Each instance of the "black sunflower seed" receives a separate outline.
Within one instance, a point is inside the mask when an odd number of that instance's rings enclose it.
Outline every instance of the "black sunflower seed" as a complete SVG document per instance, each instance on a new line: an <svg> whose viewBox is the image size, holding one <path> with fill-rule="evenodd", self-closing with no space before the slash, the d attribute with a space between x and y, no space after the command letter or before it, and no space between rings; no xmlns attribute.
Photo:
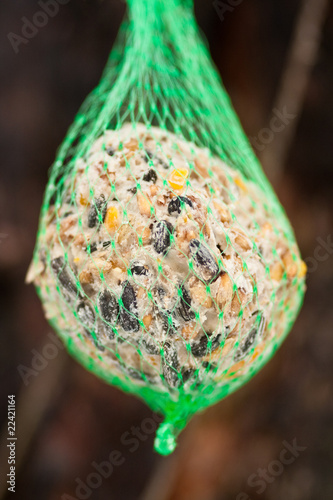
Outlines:
<svg viewBox="0 0 333 500"><path fill-rule="evenodd" d="M154 155L150 150L146 149L145 152L146 153L144 157L144 159L148 164L149 160L151 160L152 159Z"/></svg>
<svg viewBox="0 0 333 500"><path fill-rule="evenodd" d="M257 337L257 332L258 332L257 328L253 328L244 340L242 341L237 350L234 357L234 361L237 362L241 360L246 357L247 353L248 354L255 342Z"/></svg>
<svg viewBox="0 0 333 500"><path fill-rule="evenodd" d="M80 302L77 307L77 314L79 318L79 319L85 327L89 332L94 329L95 321L95 315L94 311L90 305L88 303L84 302Z"/></svg>
<svg viewBox="0 0 333 500"><path fill-rule="evenodd" d="M140 275L144 275L147 276L149 271L148 272L148 268L143 265L138 264L131 266L131 270L132 274Z"/></svg>
<svg viewBox="0 0 333 500"><path fill-rule="evenodd" d="M93 253L93 252L97 251L97 245L95 242L91 244L86 247L86 251L89 253Z"/></svg>
<svg viewBox="0 0 333 500"><path fill-rule="evenodd" d="M99 213L101 216L103 223L105 218L107 209L107 204L105 200L105 196L102 194L99 198L95 198L92 203L89 210L88 215L88 227L91 228L95 227L96 225L99 221Z"/></svg>
<svg viewBox="0 0 333 500"><path fill-rule="evenodd" d="M211 253L206 246L203 245L200 241L196 239L192 239L189 244L190 254L193 261L194 269L200 279L206 282L212 282L218 275L219 271L219 267L215 260L214 256Z"/></svg>
<svg viewBox="0 0 333 500"><path fill-rule="evenodd" d="M144 174L143 179L143 180L147 182L151 182L155 184L157 180L157 174L155 170L154 169L150 169Z"/></svg>
<svg viewBox="0 0 333 500"><path fill-rule="evenodd" d="M85 328L85 333L87 337L91 339L94 344L101 352L105 351L105 347L99 343L97 339L93 336L90 330L86 329Z"/></svg>
<svg viewBox="0 0 333 500"><path fill-rule="evenodd" d="M132 367L126 367L125 365L124 370L132 379L140 381L147 381L150 383L155 383L153 378L152 375L145 372L141 372L138 370Z"/></svg>
<svg viewBox="0 0 333 500"><path fill-rule="evenodd" d="M146 351L149 354L156 355L160 354L160 349L156 342L153 340L149 338L143 338L140 343Z"/></svg>
<svg viewBox="0 0 333 500"><path fill-rule="evenodd" d="M143 380L143 376L142 373L135 369L131 367L126 367L126 370L130 377L136 380Z"/></svg>
<svg viewBox="0 0 333 500"><path fill-rule="evenodd" d="M182 209L185 204L189 205L188 206L193 208L193 204L191 200L186 197L181 196L175 197L173 197L168 206L168 213L171 215L180 214Z"/></svg>
<svg viewBox="0 0 333 500"><path fill-rule="evenodd" d="M103 248L107 248L111 243L111 241L104 241L102 244Z"/></svg>
<svg viewBox="0 0 333 500"><path fill-rule="evenodd" d="M151 151L147 149L145 151L144 160L147 162L145 163L149 163L150 160L153 160L158 163L166 169L167 169L171 166L168 164L160 158L156 156L154 158L154 153Z"/></svg>
<svg viewBox="0 0 333 500"><path fill-rule="evenodd" d="M111 147L107 147L106 149L106 153L110 156L112 157L115 153L115 149Z"/></svg>
<svg viewBox="0 0 333 500"><path fill-rule="evenodd" d="M167 163L161 159L159 158L157 158L158 163L165 169L169 169L170 168L170 164L168 163Z"/></svg>
<svg viewBox="0 0 333 500"><path fill-rule="evenodd" d="M162 368L164 377L167 383L172 387L178 387L181 381L178 377L179 362L176 349L170 342L165 342L163 347L164 351L164 355L162 359Z"/></svg>
<svg viewBox="0 0 333 500"><path fill-rule="evenodd" d="M221 245L221 243L220 245L218 242L217 247L219 250L221 254L221 256L224 256L225 254L223 249Z"/></svg>
<svg viewBox="0 0 333 500"><path fill-rule="evenodd" d="M51 266L54 273L63 287L68 292L73 295L78 295L78 290L76 285L72 277L71 277L68 264L66 264L63 257L57 257L51 261Z"/></svg>
<svg viewBox="0 0 333 500"><path fill-rule="evenodd" d="M166 336L174 336L176 333L176 328L174 323L169 323L169 322L166 316L166 319L164 323L163 324L163 328L165 332Z"/></svg>
<svg viewBox="0 0 333 500"><path fill-rule="evenodd" d="M121 297L123 304L120 310L120 323L123 329L127 332L138 332L140 327L138 319L138 310L137 301L136 297L135 292L131 284L127 281L123 286L123 291Z"/></svg>
<svg viewBox="0 0 333 500"><path fill-rule="evenodd" d="M194 377L197 372L198 371L192 368L190 368L183 371L182 372L182 382L185 383L191 378Z"/></svg>
<svg viewBox="0 0 333 500"><path fill-rule="evenodd" d="M195 318L195 314L193 310L191 308L191 297L183 285L182 288L182 295L180 301L180 303L177 309L180 315L184 320L185 321L189 321Z"/></svg>
<svg viewBox="0 0 333 500"><path fill-rule="evenodd" d="M161 284L157 284L157 286L153 290L153 297L160 314L161 318L164 322L168 322L168 317L172 318L171 317L171 312L174 308L177 299L176 290L175 288L173 294L170 290L169 293Z"/></svg>
<svg viewBox="0 0 333 500"><path fill-rule="evenodd" d="M234 359L235 362L241 361L243 359L247 356L256 342L261 336L263 332L265 325L265 319L262 314L258 325L254 327L246 337L242 341L238 347L235 354Z"/></svg>
<svg viewBox="0 0 333 500"><path fill-rule="evenodd" d="M212 341L211 346L209 350L209 351L213 352L215 350L220 346L222 338L221 334L218 334Z"/></svg>
<svg viewBox="0 0 333 500"><path fill-rule="evenodd" d="M211 344L211 347L208 347L209 337L211 337L213 333L209 332L205 332L208 334L203 334L199 341L196 341L191 344L191 351L194 357L203 357L207 355L209 353L215 350L219 345L221 340L221 336L220 334L216 336L213 340Z"/></svg>
<svg viewBox="0 0 333 500"><path fill-rule="evenodd" d="M160 316L162 322L162 326L163 330L164 331L166 336L174 336L176 333L176 327L172 319L172 316L168 313L169 314L165 314L161 313ZM171 322L170 323L169 318L171 318Z"/></svg>
<svg viewBox="0 0 333 500"><path fill-rule="evenodd" d="M153 229L153 233L152 237L154 250L159 254L165 255L170 247L171 241L171 234L173 233L174 229L171 223L163 220L157 223L156 223Z"/></svg>
<svg viewBox="0 0 333 500"><path fill-rule="evenodd" d="M137 192L137 187L133 187L133 188L128 189L128 191L134 194L138 193Z"/></svg>
<svg viewBox="0 0 333 500"><path fill-rule="evenodd" d="M105 289L100 295L98 300L98 304L99 310L103 319L107 322L111 324L116 323L118 317L119 311L119 305L116 297L109 290Z"/></svg>
<svg viewBox="0 0 333 500"><path fill-rule="evenodd" d="M114 340L116 336L116 333L114 329L108 325L104 324L103 327L104 327L104 331L107 336L109 339L110 340ZM121 344L122 340L121 338L121 341L119 336L117 339Z"/></svg>
<svg viewBox="0 0 333 500"><path fill-rule="evenodd" d="M161 286L158 286L154 289L153 294L153 295L156 301L158 308L164 311L167 311L166 299L167 295L167 291Z"/></svg>
<svg viewBox="0 0 333 500"><path fill-rule="evenodd" d="M199 341L192 344L191 347L191 351L194 357L201 357L205 356L207 352L207 348L208 340L206 336L205 335L201 337Z"/></svg>
<svg viewBox="0 0 333 500"><path fill-rule="evenodd" d="M64 195L64 204L72 204L72 194L68 192L66 193L68 194ZM67 216L65 212L64 217L66 217ZM69 213L72 214L72 213L73 212Z"/></svg>
<svg viewBox="0 0 333 500"><path fill-rule="evenodd" d="M202 367L206 369L208 370L206 371L211 371L211 370L216 368L216 364L215 363L207 362L209 361L205 361L202 363Z"/></svg>

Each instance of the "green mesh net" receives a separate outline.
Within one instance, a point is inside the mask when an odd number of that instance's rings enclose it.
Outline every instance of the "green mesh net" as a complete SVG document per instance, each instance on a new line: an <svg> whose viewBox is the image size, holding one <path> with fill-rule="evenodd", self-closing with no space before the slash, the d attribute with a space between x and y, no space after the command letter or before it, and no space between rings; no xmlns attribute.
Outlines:
<svg viewBox="0 0 333 500"><path fill-rule="evenodd" d="M73 355L87 368L108 382L140 397L154 410L166 416L156 433L155 449L167 455L174 449L177 435L195 413L225 397L252 377L271 357L293 324L303 298L306 268L300 257L292 229L244 134L199 33L191 0L128 0L129 9L100 83L83 104L60 149L51 171L42 209L36 248L28 279L36 284L48 319Z"/></svg>

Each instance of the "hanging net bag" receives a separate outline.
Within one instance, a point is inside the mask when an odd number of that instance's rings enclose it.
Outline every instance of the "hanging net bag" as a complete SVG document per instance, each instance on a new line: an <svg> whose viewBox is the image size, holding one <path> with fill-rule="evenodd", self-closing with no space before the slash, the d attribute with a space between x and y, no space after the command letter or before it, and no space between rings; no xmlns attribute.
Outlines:
<svg viewBox="0 0 333 500"><path fill-rule="evenodd" d="M302 261L291 226L245 136L198 30L191 0L128 0L128 12L100 83L83 104L59 151L51 172L43 204L36 247L28 278L35 283L48 319L74 357L90 370L108 382L145 400L152 409L166 416L157 432L154 448L161 454L169 454L176 447L176 436L196 412L218 401L248 381L272 356L292 326L303 299L306 267Z"/></svg>

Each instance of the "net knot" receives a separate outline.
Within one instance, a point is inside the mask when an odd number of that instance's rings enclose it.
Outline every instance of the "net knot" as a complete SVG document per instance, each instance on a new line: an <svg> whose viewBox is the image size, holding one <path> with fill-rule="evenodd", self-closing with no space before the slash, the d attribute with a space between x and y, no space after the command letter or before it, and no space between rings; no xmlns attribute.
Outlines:
<svg viewBox="0 0 333 500"><path fill-rule="evenodd" d="M176 428L174 424L170 422L166 421L161 423L157 430L154 445L155 450L159 453L163 455L168 455L172 453L176 447L176 439L178 434L180 430Z"/></svg>

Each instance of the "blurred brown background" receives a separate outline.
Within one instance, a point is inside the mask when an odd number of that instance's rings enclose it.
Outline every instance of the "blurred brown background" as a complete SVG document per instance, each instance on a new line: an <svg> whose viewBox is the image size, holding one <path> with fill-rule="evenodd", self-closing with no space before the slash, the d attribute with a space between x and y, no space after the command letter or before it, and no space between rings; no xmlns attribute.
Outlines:
<svg viewBox="0 0 333 500"><path fill-rule="evenodd" d="M333 198L333 9L331 3L320 0L253 0L216 2L195 0L197 19L211 47L211 52L247 134L251 137L263 138L277 103L291 113L297 108L296 116L286 128L257 150L293 224L302 254L309 266L308 289L302 311L289 337L271 362L246 386L203 414L194 418L180 437L177 451L168 458L159 457L153 450L153 434L143 433L130 446L125 439L152 416L151 411L140 401L105 384L79 366L47 335L51 330L43 316L41 306L33 287L24 285L24 278L33 250L39 212L48 172L56 151L84 98L97 84L126 7L120 0L64 0L57 14L15 53L8 37L9 32L21 35L24 15L30 20L40 8L34 0L2 0L0 6L0 146L1 168L0 199L0 272L1 334L0 367L1 372L0 417L4 439L7 431L7 394L15 394L17 402L17 469L16 499L39 500L90 498L94 500L305 500L333 498L333 409L332 386L333 364L333 239L332 220ZM97 463L107 460L112 449L121 452L121 462L99 486L77 496L77 477L85 483ZM297 46L288 76L286 67L300 13L308 2L315 10L303 19L303 38ZM286 442L291 444L304 447L292 463L282 466L277 463ZM6 450L3 445L0 454L0 493L6 498ZM44 352L45 344L53 344L46 351L51 359L37 366L36 355ZM258 468L269 470L258 484ZM35 370L22 378L22 366Z"/></svg>

